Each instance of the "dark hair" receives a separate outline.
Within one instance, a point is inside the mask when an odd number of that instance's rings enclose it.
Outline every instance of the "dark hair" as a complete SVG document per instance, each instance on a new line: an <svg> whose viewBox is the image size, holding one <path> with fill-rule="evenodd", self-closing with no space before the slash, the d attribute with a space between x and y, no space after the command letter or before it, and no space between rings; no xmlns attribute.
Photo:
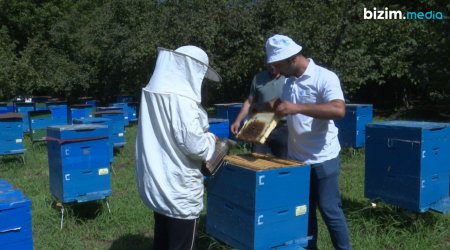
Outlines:
<svg viewBox="0 0 450 250"><path fill-rule="evenodd" d="M289 62L293 60L295 57L300 56L304 56L303 52L303 48L302 50L290 57L286 59L285 60Z"/></svg>

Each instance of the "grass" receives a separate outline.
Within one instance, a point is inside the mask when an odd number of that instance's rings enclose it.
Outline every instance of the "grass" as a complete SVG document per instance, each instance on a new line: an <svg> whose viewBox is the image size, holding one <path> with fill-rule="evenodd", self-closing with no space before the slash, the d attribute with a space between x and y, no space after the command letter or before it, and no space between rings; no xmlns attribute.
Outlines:
<svg viewBox="0 0 450 250"><path fill-rule="evenodd" d="M60 230L60 211L49 190L47 152L45 143L36 143L32 146L28 136L25 137L27 150L25 154L25 165L19 157L0 157L0 178L8 180L32 200L33 238L35 249L152 249L153 221L152 212L143 205L137 193L135 181L134 145L136 126L127 127L126 136L127 145L115 152L114 172L111 174L113 195L108 199L111 209L111 214L103 201L70 206L65 209L64 229ZM340 181L344 208L349 224L353 249L450 249L450 214L444 215L432 212L413 214L396 207L380 203L374 208L364 196L364 150L356 150L344 149L341 154L342 167ZM204 231L205 212L202 213L199 230L198 249L231 249L231 247L210 238ZM319 249L333 249L329 237L323 222L319 220ZM233 153L245 152L247 148L243 147L233 151Z"/></svg>

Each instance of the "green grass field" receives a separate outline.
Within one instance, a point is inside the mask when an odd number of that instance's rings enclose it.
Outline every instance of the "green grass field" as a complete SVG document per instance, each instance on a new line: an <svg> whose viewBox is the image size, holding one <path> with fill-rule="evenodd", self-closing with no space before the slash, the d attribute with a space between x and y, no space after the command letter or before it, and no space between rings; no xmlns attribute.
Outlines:
<svg viewBox="0 0 450 250"><path fill-rule="evenodd" d="M108 200L111 210L110 214L104 201L94 202L67 207L64 220L64 228L60 230L60 210L50 192L49 186L47 150L45 143L36 143L32 146L28 136L25 137L27 150L25 154L26 164L22 163L20 157L0 157L0 178L11 182L32 200L33 238L35 249L151 249L152 244L153 226L152 212L144 206L137 194L135 181L134 144L136 132L136 125L126 129L126 146L116 152L111 176L113 194ZM340 181L344 207L351 233L351 241L354 249L393 249L450 249L450 214L444 215L432 212L413 214L396 207L380 203L374 208L364 196L364 151L346 149L341 152L342 167ZM207 236L204 231L205 211L201 218L197 245L199 249L231 249L231 247L216 241ZM332 249L329 236L322 222L319 226L320 231L319 242L320 249ZM240 148L232 153L244 152L246 148Z"/></svg>

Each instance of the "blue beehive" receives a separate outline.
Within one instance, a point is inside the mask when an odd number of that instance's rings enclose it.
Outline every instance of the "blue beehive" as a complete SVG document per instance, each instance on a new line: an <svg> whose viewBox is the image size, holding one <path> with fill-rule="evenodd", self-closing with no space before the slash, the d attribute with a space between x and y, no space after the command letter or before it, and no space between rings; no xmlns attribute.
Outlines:
<svg viewBox="0 0 450 250"><path fill-rule="evenodd" d="M230 128L229 121L228 119L214 118L210 118L208 119L209 125L209 131L214 134L218 137L221 138L228 138L230 133Z"/></svg>
<svg viewBox="0 0 450 250"><path fill-rule="evenodd" d="M7 181L3 179L0 179L0 190L5 190L7 188L12 188L13 186Z"/></svg>
<svg viewBox="0 0 450 250"><path fill-rule="evenodd" d="M17 102L13 105L15 105L15 112L21 113L23 116L22 124L23 132L29 132L28 111L34 111L35 109L35 103L23 102Z"/></svg>
<svg viewBox="0 0 450 250"><path fill-rule="evenodd" d="M51 125L66 125L68 122L68 111L67 102L63 101L50 101L52 102L47 102L46 105L47 109L51 111L52 121Z"/></svg>
<svg viewBox="0 0 450 250"><path fill-rule="evenodd" d="M29 119L30 137L32 141L33 142L40 141L44 141L46 137L47 133L47 127L51 125L52 125L52 118L51 111L49 110L38 110L34 111L29 111Z"/></svg>
<svg viewBox="0 0 450 250"><path fill-rule="evenodd" d="M129 124L128 104L126 103L112 103L111 106L114 107L119 107L122 109L117 111L119 111L123 112L124 121L125 126L128 126ZM107 110L102 110L105 111Z"/></svg>
<svg viewBox="0 0 450 250"><path fill-rule="evenodd" d="M0 179L0 248L5 250L10 249L33 249L32 228L31 203L28 197L27 197L19 190L14 187L7 181Z"/></svg>
<svg viewBox="0 0 450 250"><path fill-rule="evenodd" d="M365 197L374 200L378 200L404 208L411 211L422 212L432 209L446 213L450 211L449 192L450 150L450 124L425 122L401 121L389 121L369 124L366 128L365 189ZM447 208L443 205L447 202Z"/></svg>
<svg viewBox="0 0 450 250"><path fill-rule="evenodd" d="M114 162L114 136L112 128L112 123L111 119L106 118L94 117L95 118L75 119L73 120L73 124L91 124L104 125L108 127L109 134L107 135L109 136L108 141L110 153L109 154L110 158L110 162Z"/></svg>
<svg viewBox="0 0 450 250"><path fill-rule="evenodd" d="M108 141L109 132L107 126L88 124L78 124L74 125L68 125L52 126L48 127L47 136L47 140L49 167L50 191L57 199L64 203L81 202L103 199L111 195L109 146Z"/></svg>
<svg viewBox="0 0 450 250"><path fill-rule="evenodd" d="M111 120L111 126L113 137L113 143L114 147L121 147L125 145L126 144L125 137L125 123L123 117L123 113L119 111L97 111L99 112L94 112L94 116L97 117L107 118Z"/></svg>
<svg viewBox="0 0 450 250"><path fill-rule="evenodd" d="M238 115L242 106L242 103L228 103L226 104L216 104L214 105L216 109L216 117L219 118L228 119L230 125L234 122ZM230 132L229 137L230 138L235 139L234 135ZM242 126L245 122L245 118L241 123Z"/></svg>
<svg viewBox="0 0 450 250"><path fill-rule="evenodd" d="M215 104L216 112L216 116L217 118L221 118L228 119L230 123L233 123L235 119L239 113L242 106L242 103L229 103L227 104Z"/></svg>
<svg viewBox="0 0 450 250"><path fill-rule="evenodd" d="M93 108L97 107L98 103L98 101L96 100L87 100L85 103L85 104L92 105L92 107L95 107Z"/></svg>
<svg viewBox="0 0 450 250"><path fill-rule="evenodd" d="M98 101L96 100L92 97L81 97L78 99L81 104L86 104L90 105L94 108L97 107Z"/></svg>
<svg viewBox="0 0 450 250"><path fill-rule="evenodd" d="M19 113L7 113L3 114L0 114L0 155L19 154L23 154L25 151L23 139L23 127L22 129L23 124L22 119L23 121L23 115Z"/></svg>
<svg viewBox="0 0 450 250"><path fill-rule="evenodd" d="M32 102L35 103L35 110L46 110L47 108L46 103L50 98L51 100L51 96L35 96L33 97L32 98Z"/></svg>
<svg viewBox="0 0 450 250"><path fill-rule="evenodd" d="M225 163L212 178L208 180L206 229L208 234L238 249L270 249L275 247L291 245L303 246L307 245L307 232L308 216L310 167L301 163L258 155L247 155L243 156L228 156Z"/></svg>
<svg viewBox="0 0 450 250"><path fill-rule="evenodd" d="M116 102L119 103L128 103L133 101L133 97L129 95L118 95L116 98Z"/></svg>
<svg viewBox="0 0 450 250"><path fill-rule="evenodd" d="M70 106L68 114L68 123L71 124L73 123L73 119L80 119L89 118L93 117L92 113L94 112L94 108L92 105L88 104L76 104L71 106Z"/></svg>
<svg viewBox="0 0 450 250"><path fill-rule="evenodd" d="M14 110L13 106L6 102L0 102L0 114L13 112Z"/></svg>
<svg viewBox="0 0 450 250"><path fill-rule="evenodd" d="M123 112L123 108L118 106L109 106L107 107L97 107L97 112L107 112L112 111L119 112Z"/></svg>
<svg viewBox="0 0 450 250"><path fill-rule="evenodd" d="M373 106L370 104L346 104L346 113L344 119L334 120L335 124L339 129L339 139L341 146L346 147L350 147L357 148L364 147L365 143L365 126L373 121Z"/></svg>
<svg viewBox="0 0 450 250"><path fill-rule="evenodd" d="M129 102L128 105L128 112L129 122L137 122L138 120L138 111L139 111L138 107L138 103L136 102Z"/></svg>

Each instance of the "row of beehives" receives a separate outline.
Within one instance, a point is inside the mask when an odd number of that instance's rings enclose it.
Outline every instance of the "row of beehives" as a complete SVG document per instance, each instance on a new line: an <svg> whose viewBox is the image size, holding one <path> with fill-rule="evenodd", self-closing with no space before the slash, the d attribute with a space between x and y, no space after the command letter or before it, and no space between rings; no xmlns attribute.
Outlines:
<svg viewBox="0 0 450 250"><path fill-rule="evenodd" d="M3 130L2 135L2 143L0 147L0 155L17 154L23 154L24 150L23 137L23 133L29 133L32 142L41 141L46 140L46 135L47 127L51 126L78 123L103 124L109 126L111 130L111 139L114 146L122 146L124 142L124 126L128 126L130 122L137 122L138 110L137 104L133 102L123 103L113 103L107 107L96 107L94 101L90 100L89 103L77 104L68 106L66 101L51 101L39 103L32 103L18 102L10 104L4 103L0 103L0 126Z"/></svg>
<svg viewBox="0 0 450 250"><path fill-rule="evenodd" d="M430 209L445 213L450 212L450 185L449 181L450 169L450 124L446 123L415 121L395 121L373 122L373 106L369 104L346 104L346 114L343 119L334 121L339 130L339 140L342 147L365 148L365 196L374 201L381 201L413 211L424 212ZM241 106L234 103L229 105L223 104L217 106L217 116L226 120L217 120L211 130L218 129L218 133L222 131L229 131L229 126L234 120ZM230 133L224 135L230 137Z"/></svg>

